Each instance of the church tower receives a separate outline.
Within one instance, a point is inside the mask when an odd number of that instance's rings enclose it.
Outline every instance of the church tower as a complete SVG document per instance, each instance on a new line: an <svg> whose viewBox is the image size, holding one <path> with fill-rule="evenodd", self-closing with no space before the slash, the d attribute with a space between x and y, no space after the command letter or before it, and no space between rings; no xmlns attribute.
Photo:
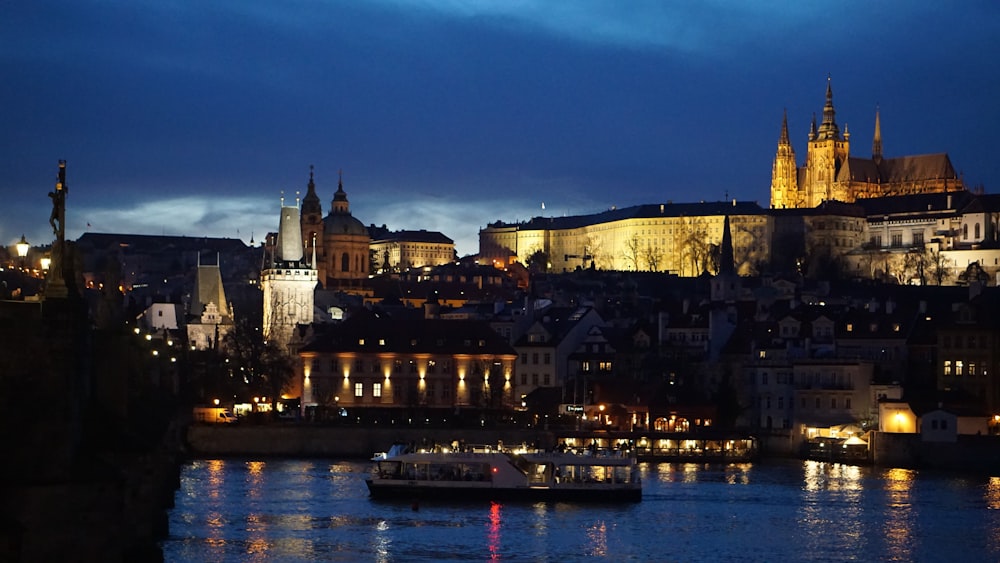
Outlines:
<svg viewBox="0 0 1000 563"><path fill-rule="evenodd" d="M315 251L316 255L316 260L314 265L317 269L319 282L323 283L326 278L326 270L325 266L326 256L323 245L324 237L324 225L320 200L316 192L314 180L313 166L310 166L309 180L306 194L302 201L301 216L301 235L307 255Z"/></svg>
<svg viewBox="0 0 1000 563"><path fill-rule="evenodd" d="M302 225L298 203L294 206L285 206L282 198L279 228L276 240L267 242L272 254L265 258L265 266L261 275L261 284L263 292L263 326L265 339L276 343L287 351L295 326L313 323L314 293L317 282L317 272L313 265L315 261L315 248L311 254L311 261L305 258L302 237Z"/></svg>
<svg viewBox="0 0 1000 563"><path fill-rule="evenodd" d="M805 182L806 188L801 206L813 208L828 200L854 201L848 187L841 187L837 182L837 175L843 165L847 163L849 155L849 134L846 129L843 138L835 119L831 81L828 77L828 82L822 122L817 129L814 121L810 131L806 161Z"/></svg>
<svg viewBox="0 0 1000 563"><path fill-rule="evenodd" d="M795 153L789 139L787 117L787 110L783 117L781 132L772 169L771 196L771 208L795 208L799 206L799 198L797 178L798 173Z"/></svg>

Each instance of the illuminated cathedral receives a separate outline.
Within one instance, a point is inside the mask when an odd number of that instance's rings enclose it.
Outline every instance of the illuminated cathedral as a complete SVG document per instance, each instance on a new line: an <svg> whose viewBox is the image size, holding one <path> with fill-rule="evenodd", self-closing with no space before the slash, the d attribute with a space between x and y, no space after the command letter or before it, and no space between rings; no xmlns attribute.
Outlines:
<svg viewBox="0 0 1000 563"><path fill-rule="evenodd" d="M851 203L859 199L901 195L948 192L965 190L962 180L956 173L948 155L944 153L887 158L883 156L879 115L876 111L871 157L867 158L851 155L850 134L845 125L842 135L835 119L832 86L828 79L822 122L817 126L814 113L808 136L807 153L804 166L798 166L788 133L787 113L783 118L780 136L773 165L771 187L771 208L813 208L826 201L838 201Z"/></svg>

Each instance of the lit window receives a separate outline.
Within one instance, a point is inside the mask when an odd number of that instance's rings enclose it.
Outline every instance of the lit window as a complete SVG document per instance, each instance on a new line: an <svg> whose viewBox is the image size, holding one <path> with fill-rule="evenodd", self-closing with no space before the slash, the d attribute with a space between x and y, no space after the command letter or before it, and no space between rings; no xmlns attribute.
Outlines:
<svg viewBox="0 0 1000 563"><path fill-rule="evenodd" d="M357 397L363 397L363 383L355 383L354 390L354 396Z"/></svg>
<svg viewBox="0 0 1000 563"><path fill-rule="evenodd" d="M847 333L848 332L852 332L853 330L853 325L852 323L848 323L846 326Z"/></svg>
<svg viewBox="0 0 1000 563"><path fill-rule="evenodd" d="M958 376L962 376L963 374L964 362L960 360L959 360L955 362L955 375Z"/></svg>
<svg viewBox="0 0 1000 563"><path fill-rule="evenodd" d="M944 363L944 375L947 376L951 376L952 374L952 362L949 360L945 360Z"/></svg>
<svg viewBox="0 0 1000 563"><path fill-rule="evenodd" d="M382 384L380 383L374 383L373 386L373 397L378 398L382 397Z"/></svg>

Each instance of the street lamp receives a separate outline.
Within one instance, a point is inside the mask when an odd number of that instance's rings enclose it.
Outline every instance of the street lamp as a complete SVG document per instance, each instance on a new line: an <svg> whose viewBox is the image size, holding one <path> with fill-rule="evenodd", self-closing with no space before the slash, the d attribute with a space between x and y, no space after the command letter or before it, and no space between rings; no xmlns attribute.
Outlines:
<svg viewBox="0 0 1000 563"><path fill-rule="evenodd" d="M26 257L30 248L30 245L23 234L20 240L15 246L17 253L21 260L21 265L23 269L25 257Z"/></svg>

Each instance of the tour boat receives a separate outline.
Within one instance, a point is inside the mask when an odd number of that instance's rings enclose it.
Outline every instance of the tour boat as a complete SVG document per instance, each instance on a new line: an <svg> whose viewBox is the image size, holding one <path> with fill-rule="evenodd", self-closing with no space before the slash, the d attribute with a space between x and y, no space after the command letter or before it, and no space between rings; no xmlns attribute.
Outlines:
<svg viewBox="0 0 1000 563"><path fill-rule="evenodd" d="M595 450L578 453L484 446L468 447L439 447L417 450L396 444L391 450L374 456L375 466L366 481L371 498L411 501L426 499L562 501L636 502L641 500L642 488L635 457L624 451L603 451Z"/></svg>

